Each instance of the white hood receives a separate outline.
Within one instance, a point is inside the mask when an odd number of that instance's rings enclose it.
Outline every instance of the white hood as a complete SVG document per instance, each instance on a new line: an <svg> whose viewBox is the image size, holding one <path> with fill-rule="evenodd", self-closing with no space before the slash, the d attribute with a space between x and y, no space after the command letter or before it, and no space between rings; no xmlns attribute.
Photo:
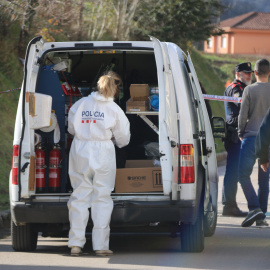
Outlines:
<svg viewBox="0 0 270 270"><path fill-rule="evenodd" d="M102 95L97 92L92 92L89 96L93 97L95 100L99 101L103 101L112 102L113 100L113 98L112 97L106 98Z"/></svg>

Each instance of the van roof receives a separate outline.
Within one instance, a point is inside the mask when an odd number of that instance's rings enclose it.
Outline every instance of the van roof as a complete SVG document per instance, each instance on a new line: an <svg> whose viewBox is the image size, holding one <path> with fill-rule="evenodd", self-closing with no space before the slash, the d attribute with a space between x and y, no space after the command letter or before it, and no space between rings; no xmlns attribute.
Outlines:
<svg viewBox="0 0 270 270"><path fill-rule="evenodd" d="M89 50L89 49L98 47L99 48L106 47L104 48L109 47L117 49L124 49L141 48L153 49L153 43L150 41L79 41L57 42L47 42L43 40L43 51L60 48L62 49L67 48L68 49L74 48L80 50Z"/></svg>

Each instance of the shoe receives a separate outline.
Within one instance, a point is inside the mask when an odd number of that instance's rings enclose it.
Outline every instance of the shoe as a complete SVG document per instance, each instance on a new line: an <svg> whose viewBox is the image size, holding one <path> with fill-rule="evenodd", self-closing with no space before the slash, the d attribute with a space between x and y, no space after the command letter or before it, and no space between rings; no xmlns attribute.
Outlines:
<svg viewBox="0 0 270 270"><path fill-rule="evenodd" d="M75 246L74 245L71 249L71 255L74 256L79 256L82 252L81 247Z"/></svg>
<svg viewBox="0 0 270 270"><path fill-rule="evenodd" d="M259 227L267 227L270 225L266 222L265 218L264 220L256 220L256 226Z"/></svg>
<svg viewBox="0 0 270 270"><path fill-rule="evenodd" d="M113 251L109 250L96 250L95 253L97 256L108 256L113 255Z"/></svg>
<svg viewBox="0 0 270 270"><path fill-rule="evenodd" d="M260 220L264 218L264 213L260 210L262 209L258 208L257 209L250 211L247 216L245 220L243 221L241 226L244 227L248 227L252 225L256 220Z"/></svg>
<svg viewBox="0 0 270 270"><path fill-rule="evenodd" d="M244 212L240 210L237 206L229 207L224 206L223 208L223 212L222 215L225 216L241 217L246 217L248 214L248 212Z"/></svg>

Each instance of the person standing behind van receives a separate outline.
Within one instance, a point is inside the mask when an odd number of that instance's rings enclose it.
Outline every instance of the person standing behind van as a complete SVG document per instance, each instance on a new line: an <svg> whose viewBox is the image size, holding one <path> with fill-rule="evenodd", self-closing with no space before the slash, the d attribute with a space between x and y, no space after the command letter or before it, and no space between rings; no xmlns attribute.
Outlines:
<svg viewBox="0 0 270 270"><path fill-rule="evenodd" d="M68 203L70 226L68 246L71 248L71 255L79 255L86 241L85 232L89 216L89 209L91 206L91 215L93 223L92 238L93 249L97 255L104 256L114 254L109 248L110 221L113 208L113 202L110 193L114 189L116 170L115 150L112 138L116 145L121 148L127 145L130 140L130 125L128 120L121 108L113 101L118 86L117 75L111 72L109 74L101 76L98 81L97 86L98 92L93 92L88 96L81 99L74 104L69 111L68 120L68 130L74 137L70 151L69 166L69 174L73 191Z"/></svg>
<svg viewBox="0 0 270 270"><path fill-rule="evenodd" d="M239 137L241 141L241 147L239 159L239 180L248 203L249 212L246 218L242 223L242 227L247 227L252 225L256 221L256 226L268 226L264 215L267 211L269 188L269 168L265 173L259 165L258 172L258 182L259 186L258 197L251 182L250 176L252 172L256 159L255 148L255 141L261 124L270 106L270 84L268 81L270 69L269 61L265 59L261 59L255 62L255 76L257 82L247 87L244 92L239 116L238 131Z"/></svg>
<svg viewBox="0 0 270 270"><path fill-rule="evenodd" d="M269 156L270 136L270 108L269 108L267 113L263 120L258 133L256 137L255 145L255 149L256 157L258 158L258 162L263 171L266 172L269 166Z"/></svg>
<svg viewBox="0 0 270 270"><path fill-rule="evenodd" d="M224 145L227 152L227 162L223 185L223 189L222 200L224 206L222 214L224 216L230 216L243 217L247 215L247 213L240 210L237 205L236 199L238 179L238 167L239 157L241 142L238 137L237 131L238 121L238 117L240 109L240 103L224 102L225 108L227 128L227 137L224 141ZM231 97L242 97L244 90L247 85L251 84L253 70L252 70L250 62L238 64L235 68L235 79L226 89L224 95Z"/></svg>

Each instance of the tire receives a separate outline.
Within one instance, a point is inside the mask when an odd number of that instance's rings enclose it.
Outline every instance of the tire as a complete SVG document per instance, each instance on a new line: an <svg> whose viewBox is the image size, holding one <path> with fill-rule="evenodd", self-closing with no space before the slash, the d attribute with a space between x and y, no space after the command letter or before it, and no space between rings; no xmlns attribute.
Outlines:
<svg viewBox="0 0 270 270"><path fill-rule="evenodd" d="M184 252L202 252L204 249L204 240L203 219L203 210L202 203L201 203L196 222L192 225L193 224L182 224L181 227L181 250Z"/></svg>
<svg viewBox="0 0 270 270"><path fill-rule="evenodd" d="M11 223L11 230L12 244L12 248L16 251L32 251L36 249L37 245L37 243L38 233L33 230L34 228L33 224L28 224L21 226L16 226L12 220Z"/></svg>
<svg viewBox="0 0 270 270"><path fill-rule="evenodd" d="M207 237L213 236L215 232L217 223L217 210L214 210L210 212L207 212L203 219L204 227L204 236Z"/></svg>

